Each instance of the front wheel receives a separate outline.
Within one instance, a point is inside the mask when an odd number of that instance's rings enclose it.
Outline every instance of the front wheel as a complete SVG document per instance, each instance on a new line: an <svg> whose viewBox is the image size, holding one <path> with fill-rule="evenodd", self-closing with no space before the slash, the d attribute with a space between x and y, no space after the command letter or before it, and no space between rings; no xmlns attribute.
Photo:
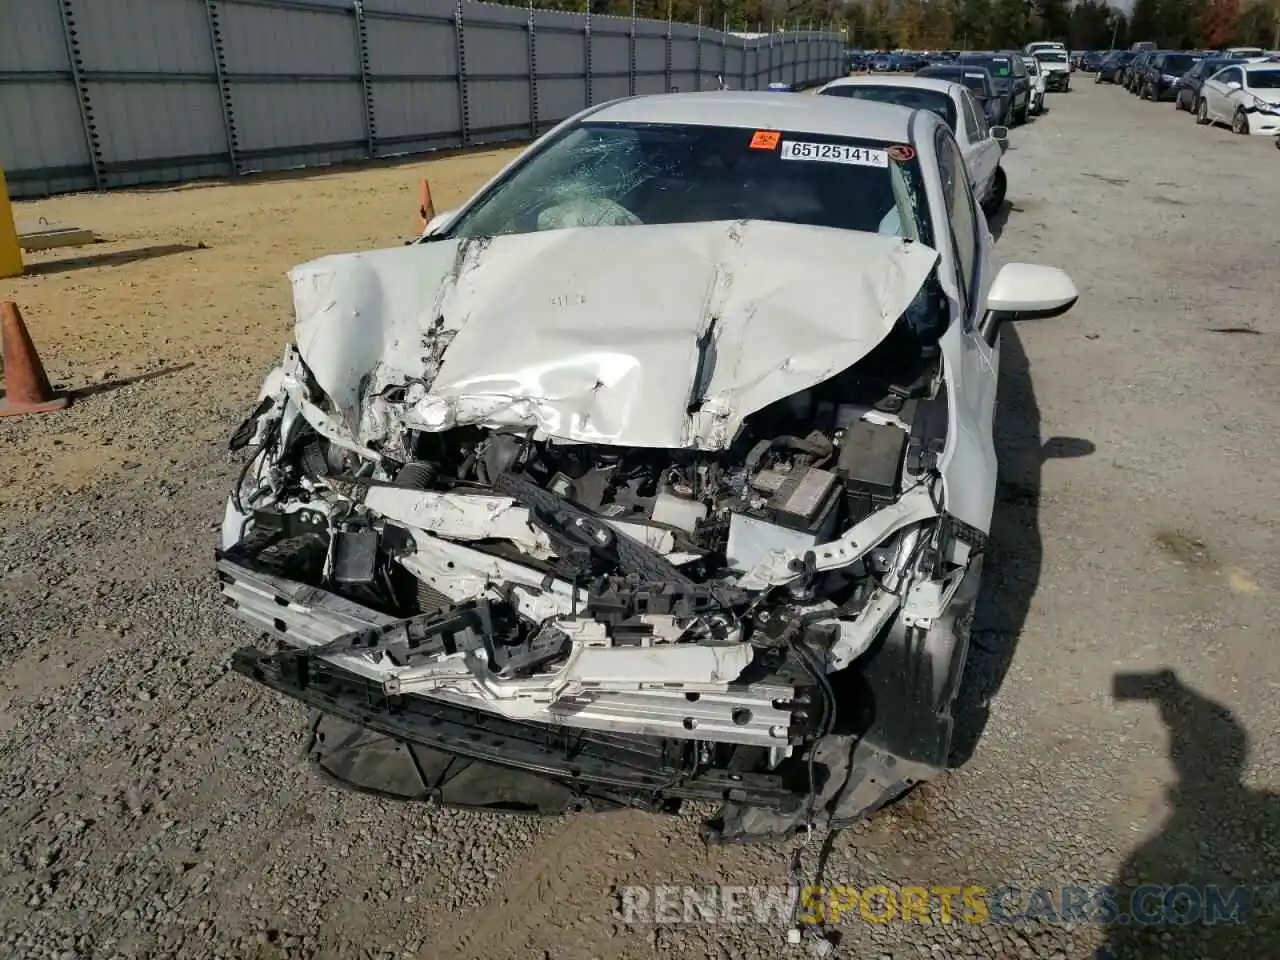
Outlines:
<svg viewBox="0 0 1280 960"><path fill-rule="evenodd" d="M1029 105L1025 103L1019 111L1015 112L1015 120L1019 125L1026 124L1028 120Z"/></svg>
<svg viewBox="0 0 1280 960"><path fill-rule="evenodd" d="M1195 110L1196 123L1200 125L1206 125L1210 123L1210 119L1208 115L1207 104L1202 97L1197 102Z"/></svg>
<svg viewBox="0 0 1280 960"><path fill-rule="evenodd" d="M1007 191L1007 177L1002 166L998 166L995 172L990 190L982 205L985 214L990 217L998 213L1003 205Z"/></svg>
<svg viewBox="0 0 1280 960"><path fill-rule="evenodd" d="M1250 127L1248 118L1243 108L1238 108L1233 116L1231 127L1233 133L1240 135L1250 135Z"/></svg>

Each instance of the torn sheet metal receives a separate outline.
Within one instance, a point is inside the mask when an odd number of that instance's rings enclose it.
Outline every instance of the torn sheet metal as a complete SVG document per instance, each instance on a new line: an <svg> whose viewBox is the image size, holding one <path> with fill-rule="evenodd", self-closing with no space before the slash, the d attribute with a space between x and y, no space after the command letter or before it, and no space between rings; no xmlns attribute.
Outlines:
<svg viewBox="0 0 1280 960"><path fill-rule="evenodd" d="M506 496L481 494L471 491L464 494L442 493L376 485L365 493L363 504L377 515L416 530L428 531L439 536L465 542L492 539L508 539L523 552L538 559L545 559L555 555L549 536L530 522L528 509ZM602 518L603 522L663 555L673 554L676 539L670 530L648 524Z"/></svg>
<svg viewBox="0 0 1280 960"><path fill-rule="evenodd" d="M836 540L815 547L808 551L776 550L737 581L737 586L743 589L757 591L788 584L800 578L804 572L804 558L807 553L813 553L815 573L850 566L893 534L939 515L939 508L925 483L908 490L898 501L882 508L852 527Z"/></svg>
<svg viewBox="0 0 1280 960"><path fill-rule="evenodd" d="M489 539L508 539L522 551L536 558L544 559L554 555L549 537L530 523L528 510L508 497L484 495L473 492L462 495L388 487L370 487L364 498L365 506L382 517L413 528L429 531L443 537L466 541Z"/></svg>
<svg viewBox="0 0 1280 960"><path fill-rule="evenodd" d="M682 690L693 692L704 690L725 692L752 660L755 651L747 644L691 644L621 647L605 647L586 642L575 642L567 658L552 672L524 678L503 679L489 671L480 652L444 657L433 663L401 670L384 680L383 688L390 695L433 692L443 689L478 695L505 716L523 719L562 698L595 690L636 691L678 682Z"/></svg>
<svg viewBox="0 0 1280 960"><path fill-rule="evenodd" d="M321 258L292 270L299 351L354 442L364 446L406 427L435 432L461 425L527 426L566 440L657 448L725 449L747 415L854 365L884 338L917 293L938 258L935 250L900 238L773 222L747 221L566 229L477 240L448 240Z"/></svg>

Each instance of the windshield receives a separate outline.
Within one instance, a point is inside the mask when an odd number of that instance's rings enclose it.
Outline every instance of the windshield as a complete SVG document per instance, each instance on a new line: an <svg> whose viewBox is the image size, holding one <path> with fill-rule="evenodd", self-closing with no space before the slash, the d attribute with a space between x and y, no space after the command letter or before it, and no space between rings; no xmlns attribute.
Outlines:
<svg viewBox="0 0 1280 960"><path fill-rule="evenodd" d="M825 91L825 95L841 96L887 103L915 109L928 110L938 115L946 121L953 131L956 129L956 109L950 97L941 91L886 85L859 85L835 86Z"/></svg>
<svg viewBox="0 0 1280 960"><path fill-rule="evenodd" d="M1280 68L1275 69L1251 70L1247 72L1248 86L1252 89L1280 89Z"/></svg>
<svg viewBox="0 0 1280 960"><path fill-rule="evenodd" d="M963 61L984 67L992 76L997 83L1009 83L1012 78L1012 66L1008 58L974 58L974 59Z"/></svg>
<svg viewBox="0 0 1280 960"><path fill-rule="evenodd" d="M988 95L988 77L984 71L975 69L966 69L948 66L949 67L929 67L917 72L916 76L928 78L943 79L962 84L979 97L984 97Z"/></svg>
<svg viewBox="0 0 1280 960"><path fill-rule="evenodd" d="M928 217L919 165L910 146L889 152L890 143L794 132L707 126L605 123L587 121L566 129L493 185L443 233L428 239L477 237L535 232L577 227L620 226L756 219L897 235L929 243ZM901 162L887 155L899 151L906 156Z"/></svg>
<svg viewBox="0 0 1280 960"><path fill-rule="evenodd" d="M1210 76L1222 69L1231 66L1243 63L1246 61L1233 58L1221 58L1205 60L1200 62L1200 74L1205 77Z"/></svg>
<svg viewBox="0 0 1280 960"><path fill-rule="evenodd" d="M1178 55L1166 57L1164 65L1163 72L1170 75L1180 75L1190 70L1197 63L1196 59L1190 56Z"/></svg>
<svg viewBox="0 0 1280 960"><path fill-rule="evenodd" d="M1041 62L1067 63L1067 54L1061 51L1055 50L1043 50L1035 52L1034 57Z"/></svg>

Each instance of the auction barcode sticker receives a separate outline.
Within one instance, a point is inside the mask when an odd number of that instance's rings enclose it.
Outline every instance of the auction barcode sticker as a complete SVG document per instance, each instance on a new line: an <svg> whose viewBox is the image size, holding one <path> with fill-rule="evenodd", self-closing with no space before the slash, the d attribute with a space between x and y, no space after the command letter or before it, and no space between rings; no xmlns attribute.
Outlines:
<svg viewBox="0 0 1280 960"><path fill-rule="evenodd" d="M828 144L800 141L782 141L780 156L783 160L815 161L888 168L888 157L886 151L836 144Z"/></svg>

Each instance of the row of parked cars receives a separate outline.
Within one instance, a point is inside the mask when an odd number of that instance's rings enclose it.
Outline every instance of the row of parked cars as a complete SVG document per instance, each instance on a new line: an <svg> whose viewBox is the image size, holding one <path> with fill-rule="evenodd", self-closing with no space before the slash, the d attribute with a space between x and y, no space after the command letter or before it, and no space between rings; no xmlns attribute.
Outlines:
<svg viewBox="0 0 1280 960"><path fill-rule="evenodd" d="M989 216L1001 208L1007 192L1007 176L1000 161L1008 145L1009 128L1046 111L1048 92L1069 92L1073 66L1063 43L1035 42L1020 51L948 51L914 54L850 54L850 75L823 86L817 94L877 101L936 113L950 126L963 152L973 193Z"/></svg>
<svg viewBox="0 0 1280 960"><path fill-rule="evenodd" d="M977 100L988 123L1005 127L1020 124L1047 109L1046 93L1069 91L1073 68L1062 43L1039 42L1030 44L1025 50L975 51L906 52L870 54L855 51L849 54L849 69L852 74L866 72L873 75L909 73L917 76L952 80L966 86Z"/></svg>
<svg viewBox="0 0 1280 960"><path fill-rule="evenodd" d="M1226 124L1237 134L1275 137L1280 149L1280 53L1268 53L1255 48L1238 48L1221 51L1122 51L1102 61L1094 77L1097 83L1112 82L1142 99L1155 102L1172 101L1176 109L1189 111L1200 125Z"/></svg>

